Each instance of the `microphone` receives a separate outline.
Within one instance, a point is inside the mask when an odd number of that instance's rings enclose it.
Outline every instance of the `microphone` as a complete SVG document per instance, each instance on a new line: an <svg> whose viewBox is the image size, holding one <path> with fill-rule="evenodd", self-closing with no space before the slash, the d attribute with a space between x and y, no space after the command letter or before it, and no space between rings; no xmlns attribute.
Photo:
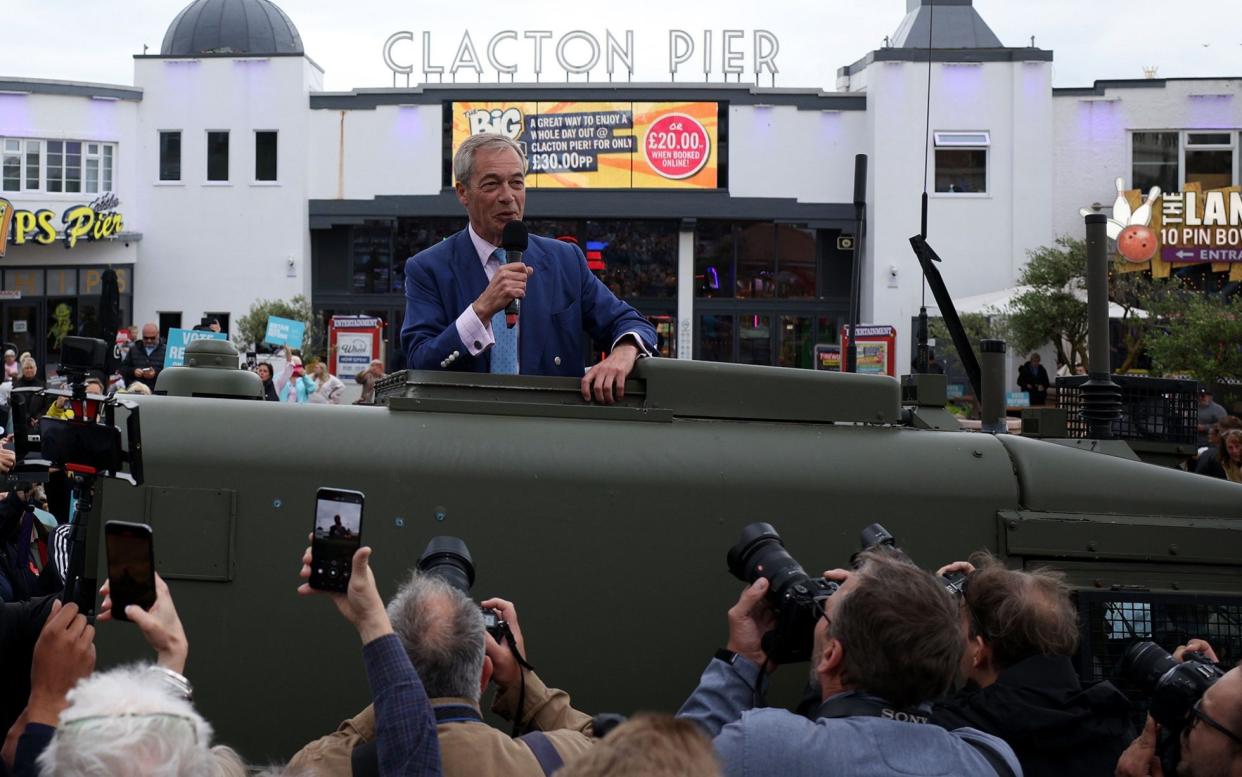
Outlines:
<svg viewBox="0 0 1242 777"><path fill-rule="evenodd" d="M506 253L507 263L521 263L529 241L529 234L527 226L519 219L505 224L502 234L501 246ZM505 307L506 326L512 329L517 323L520 312L520 300L515 298Z"/></svg>

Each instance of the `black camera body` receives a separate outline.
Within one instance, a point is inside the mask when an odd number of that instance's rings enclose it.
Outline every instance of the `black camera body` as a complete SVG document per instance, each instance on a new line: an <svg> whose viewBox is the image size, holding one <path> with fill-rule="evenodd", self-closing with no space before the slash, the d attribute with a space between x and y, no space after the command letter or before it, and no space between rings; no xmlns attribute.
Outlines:
<svg viewBox="0 0 1242 777"><path fill-rule="evenodd" d="M840 588L837 583L816 577L810 577L785 549L780 536L770 524L759 522L746 526L739 540L727 553L728 570L737 578L749 584L761 577L768 579L770 585L766 598L776 615L777 625L762 637L762 647L769 660L778 664L808 661L812 658L815 625L823 611L824 601Z"/></svg>
<svg viewBox="0 0 1242 777"><path fill-rule="evenodd" d="M1135 643L1127 650L1121 665L1122 675L1150 695L1149 713L1161 726L1172 731L1179 731L1185 723L1191 708L1215 682L1225 673L1202 653L1187 652L1184 660L1179 662L1154 642L1145 641Z"/></svg>

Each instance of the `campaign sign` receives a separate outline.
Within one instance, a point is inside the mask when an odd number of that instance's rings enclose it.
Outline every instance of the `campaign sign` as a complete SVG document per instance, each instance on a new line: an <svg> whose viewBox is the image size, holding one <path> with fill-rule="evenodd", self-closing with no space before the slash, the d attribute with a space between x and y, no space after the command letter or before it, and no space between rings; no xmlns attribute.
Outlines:
<svg viewBox="0 0 1242 777"><path fill-rule="evenodd" d="M227 336L223 332L218 333L207 330L191 330L175 328L170 328L168 334L164 367L183 366L186 346L191 342L204 339L221 340L226 340Z"/></svg>
<svg viewBox="0 0 1242 777"><path fill-rule="evenodd" d="M275 316L270 316L263 343L286 346L293 348L301 348L306 325L302 322Z"/></svg>
<svg viewBox="0 0 1242 777"><path fill-rule="evenodd" d="M1030 393L1023 391L1017 392L1006 392L1006 403L1008 407L1030 407Z"/></svg>

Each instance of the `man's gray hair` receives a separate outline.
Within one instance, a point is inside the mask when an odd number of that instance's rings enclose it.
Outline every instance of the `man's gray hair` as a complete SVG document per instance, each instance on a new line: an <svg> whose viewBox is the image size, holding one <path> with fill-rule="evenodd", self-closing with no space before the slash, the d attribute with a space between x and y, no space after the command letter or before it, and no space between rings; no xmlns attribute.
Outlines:
<svg viewBox="0 0 1242 777"><path fill-rule="evenodd" d="M209 748L212 728L195 710L192 705L175 694L157 670L145 665L130 665L95 674L81 681L67 696L69 705L62 714L54 736L38 760L40 772L46 775L132 775L144 777L209 777L213 774L215 757Z"/></svg>
<svg viewBox="0 0 1242 777"><path fill-rule="evenodd" d="M469 184L473 171L475 153L481 149L492 148L507 148L513 150L518 156L522 163L523 171L527 170L527 160L521 145L507 136L495 133L481 133L469 137L460 145L455 155L453 165L453 172L455 180L465 185Z"/></svg>
<svg viewBox="0 0 1242 777"><path fill-rule="evenodd" d="M477 702L481 695L481 676L485 653L484 642L484 626L480 608L465 594L434 575L423 575L415 571L390 602L387 611L394 630L401 641L421 679L429 697L461 697Z"/></svg>

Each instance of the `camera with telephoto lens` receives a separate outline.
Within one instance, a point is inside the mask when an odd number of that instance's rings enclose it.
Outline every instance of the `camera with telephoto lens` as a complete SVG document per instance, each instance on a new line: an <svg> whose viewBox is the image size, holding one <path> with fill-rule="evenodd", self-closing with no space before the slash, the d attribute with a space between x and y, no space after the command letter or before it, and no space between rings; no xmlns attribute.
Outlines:
<svg viewBox="0 0 1242 777"><path fill-rule="evenodd" d="M438 576L447 583L469 596L475 579L475 571L471 556L465 542L461 538L450 536L438 536L432 538L418 560L417 567L420 573ZM508 625L495 610L481 607L485 629L499 644L505 644L507 636L510 632Z"/></svg>
<svg viewBox="0 0 1242 777"><path fill-rule="evenodd" d="M857 568L860 553L868 551L887 552L899 557L903 560L913 564L912 559L897 545L895 537L879 523L874 523L861 530L860 541L862 551L851 557L851 563ZM955 571L941 576L941 582L949 593L955 596L960 596L964 591L967 579L967 574L960 571Z"/></svg>
<svg viewBox="0 0 1242 777"><path fill-rule="evenodd" d="M779 664L806 661L811 657L815 624L823 611L824 601L839 589L839 584L819 577L810 577L785 549L782 539L770 524L759 522L746 526L738 542L728 551L727 561L730 574L751 585L760 577L766 578L770 583L766 598L776 615L777 623L772 630L763 635L761 645L768 659Z"/></svg>
<svg viewBox="0 0 1242 777"><path fill-rule="evenodd" d="M1211 686L1224 675L1223 671L1203 653L1188 651L1180 662L1154 642L1142 641L1133 644L1125 653L1120 666L1120 673L1127 680L1150 696L1149 714L1162 727L1156 749L1166 774L1174 774L1181 759L1181 734L1189 719L1191 709Z"/></svg>
<svg viewBox="0 0 1242 777"><path fill-rule="evenodd" d="M1173 731L1180 730L1187 720L1191 708L1215 682L1225 673L1203 653L1187 652L1183 661L1178 661L1154 642L1143 641L1134 643L1126 652L1121 663L1121 675L1150 696L1149 714L1162 726Z"/></svg>

